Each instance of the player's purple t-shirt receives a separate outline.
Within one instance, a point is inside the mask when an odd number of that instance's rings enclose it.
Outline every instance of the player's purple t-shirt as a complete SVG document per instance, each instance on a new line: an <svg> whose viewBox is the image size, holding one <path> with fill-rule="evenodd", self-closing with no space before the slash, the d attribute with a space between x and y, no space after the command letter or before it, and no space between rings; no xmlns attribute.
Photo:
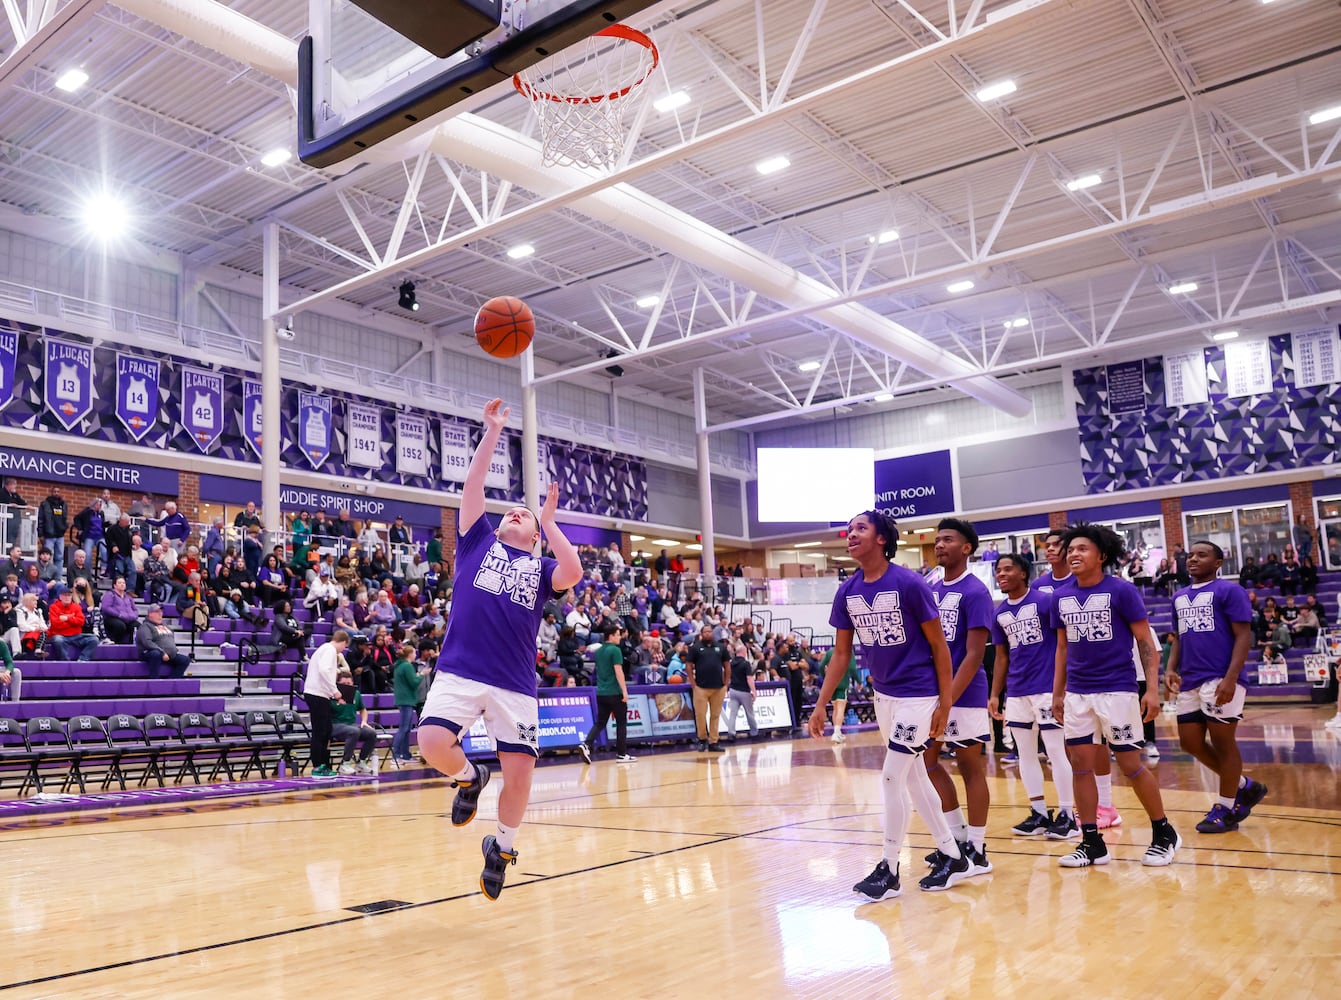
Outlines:
<svg viewBox="0 0 1341 1000"><path fill-rule="evenodd" d="M1217 680L1225 676L1234 646L1233 622L1251 622L1252 611L1246 592L1240 584L1217 578L1204 585L1193 585L1179 590L1174 597L1174 610L1179 639L1179 669L1184 689L1191 690L1210 680Z"/></svg>
<svg viewBox="0 0 1341 1000"><path fill-rule="evenodd" d="M557 564L553 558L541 558L498 541L486 515L481 515L465 534L458 538L451 614L436 669L504 689L535 696L537 691L536 640L544 603L554 597L552 578Z"/></svg>
<svg viewBox="0 0 1341 1000"><path fill-rule="evenodd" d="M1047 594L1054 594L1060 589L1074 585L1075 579L1072 573L1059 580L1050 572L1031 584L1031 589L1040 591Z"/></svg>
<svg viewBox="0 0 1341 1000"><path fill-rule="evenodd" d="M991 633L993 644L1008 646L1009 658L1005 691L1008 697L1022 697L1052 692L1055 674L1056 632L1051 623L1053 595L1045 591L1030 589L1016 602L1008 598L997 605Z"/></svg>
<svg viewBox="0 0 1341 1000"><path fill-rule="evenodd" d="M1085 694L1138 690L1132 657L1133 643L1131 624L1149 620L1140 592L1129 582L1110 576L1105 576L1093 587L1082 587L1075 581L1055 593L1051 620L1053 629L1065 628L1067 635L1067 692Z"/></svg>
<svg viewBox="0 0 1341 1000"><path fill-rule="evenodd" d="M936 604L929 586L918 573L891 563L878 580L867 583L861 570L840 584L832 606L830 625L837 629L852 630L863 648L862 664L870 670L872 684L879 693L897 697L936 697L939 692L931 649L921 625L938 619Z"/></svg>
<svg viewBox="0 0 1341 1000"><path fill-rule="evenodd" d="M956 672L966 656L969 631L975 628L990 630L993 619L993 608L990 593L985 585L974 575L966 570L956 581L950 584L939 578L931 584L943 630L950 652L952 668ZM956 707L986 708L989 691L985 670L980 665L969 684L955 703Z"/></svg>

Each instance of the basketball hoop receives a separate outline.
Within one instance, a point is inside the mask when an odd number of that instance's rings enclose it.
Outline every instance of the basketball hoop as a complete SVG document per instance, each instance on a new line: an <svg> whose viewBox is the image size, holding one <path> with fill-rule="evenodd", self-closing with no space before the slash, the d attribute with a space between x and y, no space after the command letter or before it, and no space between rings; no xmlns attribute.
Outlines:
<svg viewBox="0 0 1341 1000"><path fill-rule="evenodd" d="M618 162L626 140L623 118L647 99L642 85L659 65L659 51L647 34L623 24L614 24L514 76L514 87L533 104L541 129L543 165L576 165L609 169Z"/></svg>

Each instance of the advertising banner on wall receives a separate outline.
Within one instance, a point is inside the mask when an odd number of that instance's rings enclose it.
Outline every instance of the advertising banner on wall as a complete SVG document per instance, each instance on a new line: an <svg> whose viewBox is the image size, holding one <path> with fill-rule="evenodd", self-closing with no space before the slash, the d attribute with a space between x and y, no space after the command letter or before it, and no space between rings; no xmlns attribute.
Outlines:
<svg viewBox="0 0 1341 1000"><path fill-rule="evenodd" d="M18 349L18 333L11 331L0 330L0 409L11 401L14 395L16 369Z"/></svg>
<svg viewBox="0 0 1341 1000"><path fill-rule="evenodd" d="M346 436L345 457L348 464L359 467L380 469L382 465L381 452L381 410L376 407L347 403L345 429Z"/></svg>
<svg viewBox="0 0 1341 1000"><path fill-rule="evenodd" d="M691 734L696 732L692 693L687 685L677 685L663 692L649 696L652 733L656 737Z"/></svg>
<svg viewBox="0 0 1341 1000"><path fill-rule="evenodd" d="M539 720L538 742L541 751L576 747L590 729L594 719L594 703L590 692L575 693L570 689L543 689L539 690L538 712ZM467 754L491 753L494 748L482 717L464 735L463 748Z"/></svg>
<svg viewBox="0 0 1341 1000"><path fill-rule="evenodd" d="M757 725L760 730L790 729L793 724L790 703L786 684L780 683L773 687L757 686L754 704L754 711ZM740 710L737 715L735 733L748 732L749 728L744 711ZM729 705L724 702L719 725L719 732L728 733Z"/></svg>
<svg viewBox="0 0 1341 1000"><path fill-rule="evenodd" d="M259 458L262 452L263 427L262 386L260 382L252 379L242 379L242 425L244 438Z"/></svg>
<svg viewBox="0 0 1341 1000"><path fill-rule="evenodd" d="M298 437L300 450L315 470L319 469L331 453L332 427L332 408L330 396L300 391L298 415Z"/></svg>
<svg viewBox="0 0 1341 1000"><path fill-rule="evenodd" d="M427 476L429 468L428 423L424 418L401 413L396 415L396 429L397 471L405 475L420 476Z"/></svg>
<svg viewBox="0 0 1341 1000"><path fill-rule="evenodd" d="M470 430L468 425L444 419L441 426L441 438L442 478L447 481L460 483L464 482L470 459Z"/></svg>
<svg viewBox="0 0 1341 1000"><path fill-rule="evenodd" d="M627 738L632 739L651 738L653 734L651 722L653 709L649 695L629 693L626 710L627 722ZM613 744L616 739L616 724L613 716L608 723L605 731L607 742Z"/></svg>
<svg viewBox="0 0 1341 1000"><path fill-rule="evenodd" d="M1145 411L1147 404L1144 382L1144 361L1133 361L1106 365L1109 412L1115 414Z"/></svg>
<svg viewBox="0 0 1341 1000"><path fill-rule="evenodd" d="M953 474L950 450L934 452L875 461L875 500L876 508L896 519L952 512L956 509Z"/></svg>
<svg viewBox="0 0 1341 1000"><path fill-rule="evenodd" d="M45 342L45 399L47 407L67 431L73 429L92 410L92 347L47 338Z"/></svg>
<svg viewBox="0 0 1341 1000"><path fill-rule="evenodd" d="M181 425L187 432L201 452L210 452L223 430L224 383L222 374L192 368L183 368L181 388Z"/></svg>
<svg viewBox="0 0 1341 1000"><path fill-rule="evenodd" d="M1167 406L1187 406L1207 403L1209 399L1207 372L1204 348L1193 351L1166 355L1163 359L1166 402Z"/></svg>
<svg viewBox="0 0 1341 1000"><path fill-rule="evenodd" d="M159 413L159 388L161 372L159 361L118 353L116 381L116 415L131 436L138 443L157 424Z"/></svg>

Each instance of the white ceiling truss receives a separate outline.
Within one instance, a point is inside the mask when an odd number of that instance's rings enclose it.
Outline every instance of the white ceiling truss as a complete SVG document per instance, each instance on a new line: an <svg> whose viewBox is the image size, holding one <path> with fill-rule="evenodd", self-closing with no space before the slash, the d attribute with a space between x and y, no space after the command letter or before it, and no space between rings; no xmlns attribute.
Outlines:
<svg viewBox="0 0 1341 1000"><path fill-rule="evenodd" d="M701 367L712 428L746 427L948 385L1019 416L1029 408L1010 378L1195 344L1230 326L1248 335L1336 323L1341 314L1341 119L1310 126L1309 114L1341 103L1341 42L1333 0L760 0L660 4L633 23L651 32L664 56L652 96L684 88L692 101L678 112L636 116L623 159L611 172L542 169L529 106L508 87L481 95L463 112L347 171L260 166L265 150L293 141L294 54L305 16L280 0L122 0L5 0L0 78L0 200L32 216L72 219L81 194L107 184L136 204L140 239L195 266L259 275L263 226L280 225L284 309L323 309L335 302L398 318L396 286L416 281L424 343L471 351L470 317L493 294L519 294L537 311L542 382L602 373L617 354L623 395L644 391L688 401ZM67 65L85 65L91 81L74 96L52 88ZM975 92L1009 77L1016 93L984 104ZM781 152L792 167L763 178L753 164ZM512 260L506 251L527 242L535 254ZM390 375L412 375L418 354Z"/></svg>

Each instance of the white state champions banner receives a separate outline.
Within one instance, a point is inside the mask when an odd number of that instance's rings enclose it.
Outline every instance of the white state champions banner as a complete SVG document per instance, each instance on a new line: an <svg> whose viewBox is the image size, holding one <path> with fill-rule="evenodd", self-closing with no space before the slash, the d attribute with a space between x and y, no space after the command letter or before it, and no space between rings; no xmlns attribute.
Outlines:
<svg viewBox="0 0 1341 1000"><path fill-rule="evenodd" d="M402 474L416 476L429 476L428 442L428 423L426 419L406 414L396 414L396 437L397 471Z"/></svg>
<svg viewBox="0 0 1341 1000"><path fill-rule="evenodd" d="M441 442L442 478L447 481L460 483L464 482L470 459L470 430L467 425L444 419L441 426Z"/></svg>
<svg viewBox="0 0 1341 1000"><path fill-rule="evenodd" d="M381 450L381 410L376 407L347 403L345 424L346 440L345 456L348 464L368 468L380 469L382 465Z"/></svg>

